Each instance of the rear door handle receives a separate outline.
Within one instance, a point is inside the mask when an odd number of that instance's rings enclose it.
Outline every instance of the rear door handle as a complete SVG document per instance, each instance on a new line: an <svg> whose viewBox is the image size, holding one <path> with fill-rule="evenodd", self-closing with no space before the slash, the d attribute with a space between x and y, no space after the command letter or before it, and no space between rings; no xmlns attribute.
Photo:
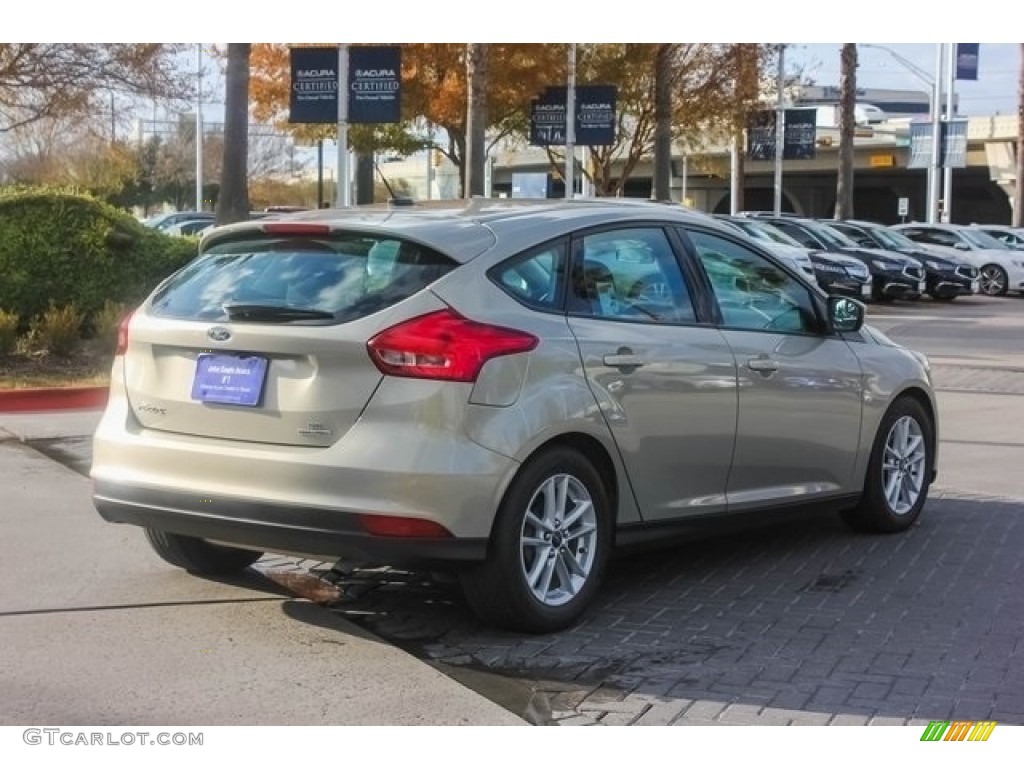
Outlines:
<svg viewBox="0 0 1024 768"><path fill-rule="evenodd" d="M759 358L752 358L747 361L747 367L752 370L764 374L769 374L777 371L779 367L778 362L770 358L764 357Z"/></svg>
<svg viewBox="0 0 1024 768"><path fill-rule="evenodd" d="M644 365L644 360L637 355L625 353L611 354L603 356L603 362L605 366L620 368L638 368Z"/></svg>

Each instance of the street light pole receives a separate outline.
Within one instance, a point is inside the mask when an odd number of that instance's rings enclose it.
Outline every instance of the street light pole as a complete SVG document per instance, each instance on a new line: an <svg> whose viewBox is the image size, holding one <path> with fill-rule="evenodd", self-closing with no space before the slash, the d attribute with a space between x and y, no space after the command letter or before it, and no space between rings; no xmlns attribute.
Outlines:
<svg viewBox="0 0 1024 768"><path fill-rule="evenodd" d="M947 47L947 63L946 84L947 90L945 119L949 128L947 136L951 135L955 107L954 101L956 55L956 43L949 43ZM941 220L945 223L951 222L953 191L953 168L946 164L943 169L943 200Z"/></svg>
<svg viewBox="0 0 1024 768"><path fill-rule="evenodd" d="M935 78L933 83L931 116L932 124L932 150L929 164L930 174L930 184L928 198L927 223L932 224L937 223L940 194L941 179L939 171L941 164L941 92L943 44L936 44Z"/></svg>
<svg viewBox="0 0 1024 768"><path fill-rule="evenodd" d="M339 54L337 100L338 109L337 126L337 155L336 160L337 168L336 183L337 187L335 201L337 207L348 208L351 204L351 186L349 182L348 120L349 64L349 44L339 44L338 49Z"/></svg>
<svg viewBox="0 0 1024 768"><path fill-rule="evenodd" d="M783 167L785 132L785 118L783 90L784 86L784 58L785 44L778 44L778 51L776 118L774 172L774 207L773 211L775 216L781 216L783 189Z"/></svg>
<svg viewBox="0 0 1024 768"><path fill-rule="evenodd" d="M575 165L575 112L576 90L576 44L570 44L568 55L568 70L566 108L566 134L564 174L565 180L565 198L571 200L574 196L575 181L574 177Z"/></svg>
<svg viewBox="0 0 1024 768"><path fill-rule="evenodd" d="M927 204L926 219L927 223L936 223L941 180L938 173L941 136L941 92L942 44L937 44L935 73L933 77L920 67L887 46L876 44L859 44L864 48L878 49L886 53L929 87L929 94L932 135L932 149L931 156L927 169Z"/></svg>
<svg viewBox="0 0 1024 768"><path fill-rule="evenodd" d="M195 157L196 173L195 200L195 211L203 211L203 134L202 111L202 44L197 44L196 70L197 78L197 86L195 132L196 158Z"/></svg>

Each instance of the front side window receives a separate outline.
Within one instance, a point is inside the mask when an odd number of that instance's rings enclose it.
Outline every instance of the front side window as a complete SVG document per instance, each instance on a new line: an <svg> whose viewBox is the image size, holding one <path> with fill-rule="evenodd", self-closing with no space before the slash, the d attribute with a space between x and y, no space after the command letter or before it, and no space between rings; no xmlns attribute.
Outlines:
<svg viewBox="0 0 1024 768"><path fill-rule="evenodd" d="M906 233L911 239L928 244L932 244L953 247L961 240L954 233L941 230L923 229Z"/></svg>
<svg viewBox="0 0 1024 768"><path fill-rule="evenodd" d="M739 329L805 333L817 333L820 326L809 291L803 284L765 257L733 241L700 231L689 231L688 235L711 284L725 326Z"/></svg>
<svg viewBox="0 0 1024 768"><path fill-rule="evenodd" d="M152 310L157 316L216 321L228 320L282 322L304 321L345 322L380 311L418 292L457 266L453 260L429 248L397 239L343 233L331 237L270 237L216 244L168 280L153 297Z"/></svg>
<svg viewBox="0 0 1024 768"><path fill-rule="evenodd" d="M665 231L654 227L635 227L591 234L583 237L572 266L570 284L570 311L576 314L602 318L664 324L693 323L696 319L690 291Z"/></svg>

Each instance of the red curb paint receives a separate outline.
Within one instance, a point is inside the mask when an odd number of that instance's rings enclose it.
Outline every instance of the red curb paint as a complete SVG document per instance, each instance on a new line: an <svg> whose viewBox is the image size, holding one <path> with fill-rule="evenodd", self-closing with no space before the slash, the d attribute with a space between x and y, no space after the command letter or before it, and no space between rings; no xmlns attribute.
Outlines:
<svg viewBox="0 0 1024 768"><path fill-rule="evenodd" d="M88 387L0 389L0 412L43 411L99 408L105 406L108 398L108 387L104 386Z"/></svg>

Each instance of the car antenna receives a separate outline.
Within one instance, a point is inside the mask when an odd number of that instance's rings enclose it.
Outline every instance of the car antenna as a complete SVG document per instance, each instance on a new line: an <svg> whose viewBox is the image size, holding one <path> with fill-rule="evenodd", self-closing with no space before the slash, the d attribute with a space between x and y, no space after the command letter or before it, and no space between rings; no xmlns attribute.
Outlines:
<svg viewBox="0 0 1024 768"><path fill-rule="evenodd" d="M374 159L374 167L388 191L389 195L389 205L394 206L410 206L415 203L410 197L397 197L388 180L381 170L375 158Z"/></svg>

